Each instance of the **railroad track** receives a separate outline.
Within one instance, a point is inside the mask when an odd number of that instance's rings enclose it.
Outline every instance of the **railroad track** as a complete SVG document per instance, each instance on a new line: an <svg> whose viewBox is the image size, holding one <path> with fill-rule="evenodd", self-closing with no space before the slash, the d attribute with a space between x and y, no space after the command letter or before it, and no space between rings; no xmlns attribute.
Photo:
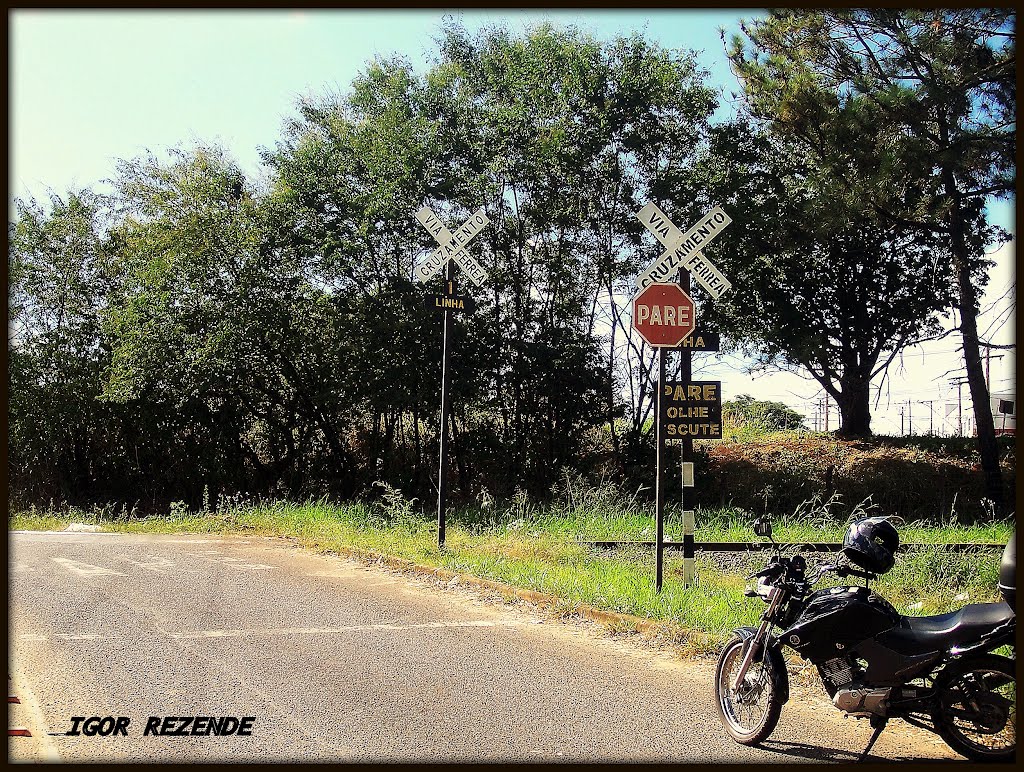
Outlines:
<svg viewBox="0 0 1024 772"><path fill-rule="evenodd" d="M899 552L920 548L936 548L952 552L995 551L1004 549L1005 545L997 543L911 543L901 545ZM773 549L775 545L765 542L750 543L740 542L694 542L694 551L715 552L737 552L756 551ZM655 547L655 541L627 540L623 541L580 541L582 545L603 549L611 549L635 547ZM782 548L790 548L794 547L810 552L840 552L843 545L839 543L805 542L780 543L777 545ZM683 550L684 541L671 541L665 540L664 549Z"/></svg>

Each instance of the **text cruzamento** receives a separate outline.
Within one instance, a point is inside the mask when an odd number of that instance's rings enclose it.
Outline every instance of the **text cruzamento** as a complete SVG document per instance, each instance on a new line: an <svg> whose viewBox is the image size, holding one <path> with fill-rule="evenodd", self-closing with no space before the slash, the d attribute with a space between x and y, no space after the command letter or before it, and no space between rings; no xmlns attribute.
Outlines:
<svg viewBox="0 0 1024 772"><path fill-rule="evenodd" d="M716 208L685 233L679 233L660 215L660 211L655 208L648 214L649 221L645 224L654 231L668 248L653 264L638 277L637 284L641 287L654 283L667 281L678 269L689 271L714 298L719 297L732 286L721 273L703 254L702 247L716 237L732 220L720 207ZM673 234L679 234L676 239L669 241Z"/></svg>
<svg viewBox="0 0 1024 772"><path fill-rule="evenodd" d="M453 233L449 232L430 210L425 207L417 213L417 218L440 244L436 249L415 268L418 278L422 281L429 280L451 257L478 282L484 280L486 274L476 261L464 250L465 245L487 225L489 221L482 207L473 213L465 223Z"/></svg>

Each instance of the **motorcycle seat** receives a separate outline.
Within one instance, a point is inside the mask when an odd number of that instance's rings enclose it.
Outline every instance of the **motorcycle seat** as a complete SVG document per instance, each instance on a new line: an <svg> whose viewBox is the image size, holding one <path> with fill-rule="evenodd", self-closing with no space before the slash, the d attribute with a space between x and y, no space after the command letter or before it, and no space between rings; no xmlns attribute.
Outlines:
<svg viewBox="0 0 1024 772"><path fill-rule="evenodd" d="M904 654L920 654L948 649L952 647L976 642L986 633L1015 616L1014 610L1004 603L969 604L960 610L940 615L917 617L902 617L899 626L891 629L879 637L879 641L889 648Z"/></svg>

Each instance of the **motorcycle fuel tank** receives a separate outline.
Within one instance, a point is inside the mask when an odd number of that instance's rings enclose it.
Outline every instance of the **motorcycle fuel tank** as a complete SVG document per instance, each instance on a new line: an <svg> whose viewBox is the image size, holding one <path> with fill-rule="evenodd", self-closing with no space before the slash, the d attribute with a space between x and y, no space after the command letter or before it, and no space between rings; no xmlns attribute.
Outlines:
<svg viewBox="0 0 1024 772"><path fill-rule="evenodd" d="M886 601L865 587L834 587L817 591L808 597L800 614L792 626L780 636L781 641L792 647L806 659L817 662L848 654L857 644L897 625L900 619L898 612Z"/></svg>

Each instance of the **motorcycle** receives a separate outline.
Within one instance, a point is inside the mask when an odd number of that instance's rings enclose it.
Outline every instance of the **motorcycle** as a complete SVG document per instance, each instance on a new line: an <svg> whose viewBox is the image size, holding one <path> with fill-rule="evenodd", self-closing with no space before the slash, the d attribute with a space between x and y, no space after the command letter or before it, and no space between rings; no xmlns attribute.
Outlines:
<svg viewBox="0 0 1024 772"><path fill-rule="evenodd" d="M900 539L895 528L886 518L873 517L850 524L837 562L820 564L810 572L803 554L786 555L772 537L770 521L757 520L754 533L771 541L775 548L766 568L748 577L757 581L744 593L768 603L757 627L739 627L719 657L715 678L716 703L721 721L734 741L755 746L770 736L789 697L789 680L782 647L788 646L816 667L828 695L838 709L857 718L867 717L874 731L858 761L864 761L889 720L896 718L938 734L956 752L974 761L1010 762L1016 757L1015 648L1012 659L992 652L1004 646L1015 647L1015 549L1013 537L1007 545L1000 570L1001 603L971 604L951 613L918 617L903 616L868 585L893 566ZM829 574L864 579L864 585L829 587L815 591L812 587Z"/></svg>

